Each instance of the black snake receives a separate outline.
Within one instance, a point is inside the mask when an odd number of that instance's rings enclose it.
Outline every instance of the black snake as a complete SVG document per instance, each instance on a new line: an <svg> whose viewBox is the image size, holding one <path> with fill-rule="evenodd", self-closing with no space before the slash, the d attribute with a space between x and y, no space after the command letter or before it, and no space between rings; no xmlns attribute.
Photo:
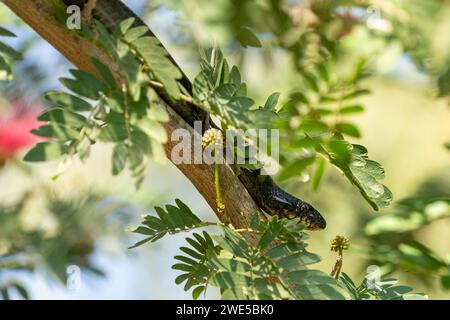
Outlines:
<svg viewBox="0 0 450 320"><path fill-rule="evenodd" d="M299 218L302 223L310 230L317 230L326 228L326 221L316 209L311 205L286 192L276 185L272 179L268 176L262 176L258 170L251 171L245 169L239 174L239 178L257 205L267 213L273 215L277 215L286 218ZM115 30L121 21L131 17L135 18L134 26L145 25L145 23L124 4L119 0L62 0L67 5L77 5L83 8L86 4L86 8L91 11L92 17L102 22L110 31ZM193 127L194 121L203 121L208 118L205 111L192 104L181 101L174 103L166 96L163 90L157 93L188 123ZM190 80L183 74L180 82L188 92L192 93L192 86ZM149 31L149 35L154 36L153 32ZM171 61L177 65L171 56Z"/></svg>

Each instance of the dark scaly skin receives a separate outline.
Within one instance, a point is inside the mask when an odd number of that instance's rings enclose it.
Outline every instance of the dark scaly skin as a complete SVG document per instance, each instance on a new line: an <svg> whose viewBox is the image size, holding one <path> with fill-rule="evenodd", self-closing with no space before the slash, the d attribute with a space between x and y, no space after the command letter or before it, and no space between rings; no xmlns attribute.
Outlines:
<svg viewBox="0 0 450 320"><path fill-rule="evenodd" d="M326 228L326 221L316 209L311 205L286 192L276 185L269 176L261 176L259 170L252 171L243 169L240 174L239 178L257 205L268 214L290 219L297 218L304 224L308 230L319 230ZM109 31L115 30L121 21L131 17L135 18L134 27L146 24L124 4L119 0L96 0L95 6L92 12L93 18L102 22ZM203 121L208 118L205 111L192 104L182 101L173 102L162 89L157 92L163 100L169 105L189 124L194 128L194 121ZM190 81L180 68L178 67L183 75L179 81L188 92L192 93L192 86ZM62 0L67 5L77 5L82 8L89 0ZM216 127L210 120L209 122L210 127ZM172 62L178 66L173 58L169 56ZM148 36L155 36L150 30Z"/></svg>
<svg viewBox="0 0 450 320"><path fill-rule="evenodd" d="M308 230L318 230L326 228L326 221L316 209L311 205L286 192L274 183L270 176L264 176L259 174L259 170L251 171L244 169L240 176L240 179L258 206L270 215L276 215L287 219L299 218L301 222L305 225Z"/></svg>

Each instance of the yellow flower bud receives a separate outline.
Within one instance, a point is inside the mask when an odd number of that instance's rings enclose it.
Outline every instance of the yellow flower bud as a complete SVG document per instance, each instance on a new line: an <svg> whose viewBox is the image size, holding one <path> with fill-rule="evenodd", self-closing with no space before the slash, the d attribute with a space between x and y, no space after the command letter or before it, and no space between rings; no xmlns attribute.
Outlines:
<svg viewBox="0 0 450 320"><path fill-rule="evenodd" d="M213 128L207 130L204 134L202 138L202 148L206 148L212 145L215 147L223 147L223 136L221 131L217 129Z"/></svg>
<svg viewBox="0 0 450 320"><path fill-rule="evenodd" d="M331 242L331 246L330 250L336 252L337 252L349 249L349 241L346 237L342 236L336 236Z"/></svg>

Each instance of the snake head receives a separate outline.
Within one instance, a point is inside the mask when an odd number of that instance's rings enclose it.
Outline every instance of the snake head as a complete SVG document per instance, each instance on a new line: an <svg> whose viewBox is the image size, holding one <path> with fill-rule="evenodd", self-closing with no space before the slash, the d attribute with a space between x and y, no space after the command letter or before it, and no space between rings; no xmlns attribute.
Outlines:
<svg viewBox="0 0 450 320"><path fill-rule="evenodd" d="M304 224L307 230L320 230L326 228L326 221L318 211L310 204L288 193L276 185L270 177L265 177L263 182L258 185L256 201L260 207L262 209L269 214L289 219L293 219L298 218L302 224Z"/></svg>
<svg viewBox="0 0 450 320"><path fill-rule="evenodd" d="M295 217L300 218L300 222L304 224L308 230L320 230L326 228L326 221L318 211L311 205L307 203L300 200L297 200L294 207Z"/></svg>

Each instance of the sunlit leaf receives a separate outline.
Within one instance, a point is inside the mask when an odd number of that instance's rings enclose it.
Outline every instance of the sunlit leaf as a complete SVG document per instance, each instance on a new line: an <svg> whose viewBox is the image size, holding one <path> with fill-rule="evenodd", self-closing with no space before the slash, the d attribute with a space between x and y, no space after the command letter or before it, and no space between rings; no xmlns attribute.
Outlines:
<svg viewBox="0 0 450 320"><path fill-rule="evenodd" d="M66 151L66 147L62 144L58 142L42 142L35 145L24 157L24 161L33 162L37 162L54 160L60 158Z"/></svg>

